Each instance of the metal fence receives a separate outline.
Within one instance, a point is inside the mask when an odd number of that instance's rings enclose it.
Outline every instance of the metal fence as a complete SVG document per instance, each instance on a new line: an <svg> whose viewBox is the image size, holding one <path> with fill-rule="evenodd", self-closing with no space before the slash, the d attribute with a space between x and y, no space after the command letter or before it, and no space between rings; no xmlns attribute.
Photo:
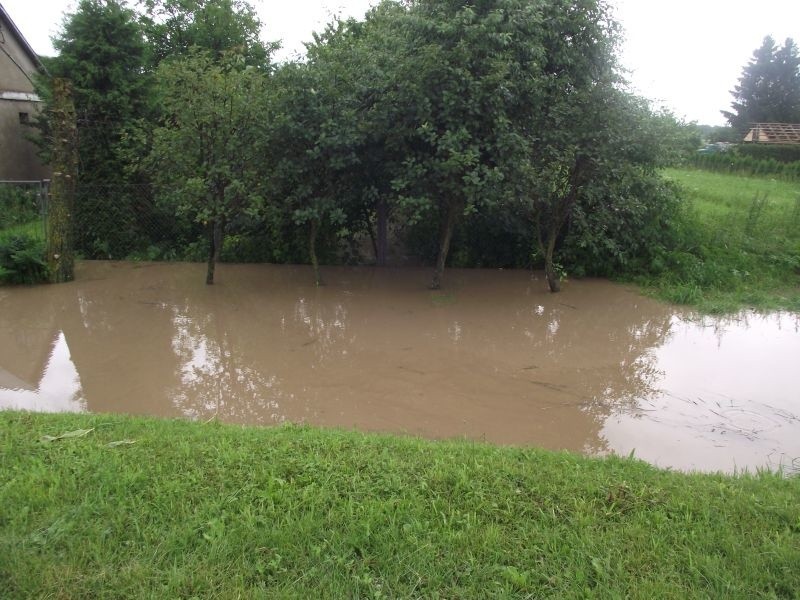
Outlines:
<svg viewBox="0 0 800 600"><path fill-rule="evenodd" d="M46 236L46 228L49 191L49 180L0 180L0 236L6 237L26 235L44 240Z"/></svg>
<svg viewBox="0 0 800 600"><path fill-rule="evenodd" d="M209 227L177 209L176 199L158 193L149 184L113 183L79 183L76 190L72 215L74 250L76 259L158 261L203 261L207 259L209 248ZM276 211L261 216L243 213L225 223L225 241L221 253L221 260L229 262L301 262L307 259L307 234L298 228L288 213ZM35 237L46 242L48 212L50 201L50 181L0 181L0 240L13 236ZM330 235L319 240L318 251L330 261L340 251L338 238Z"/></svg>
<svg viewBox="0 0 800 600"><path fill-rule="evenodd" d="M145 184L95 184L78 186L75 199L74 221L75 247L78 256L91 259L169 260L191 258L187 253L202 235L202 229L190 221L175 215L174 209L157 202L150 186Z"/></svg>

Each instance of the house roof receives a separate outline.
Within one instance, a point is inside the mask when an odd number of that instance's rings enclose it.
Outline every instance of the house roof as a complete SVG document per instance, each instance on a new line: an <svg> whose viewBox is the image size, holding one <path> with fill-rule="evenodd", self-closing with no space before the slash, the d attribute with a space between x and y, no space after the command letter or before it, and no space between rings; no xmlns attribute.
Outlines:
<svg viewBox="0 0 800 600"><path fill-rule="evenodd" d="M0 17L7 22L12 34L16 37L23 50L39 69L43 71L46 70L40 58L22 34L4 7L0 3Z"/></svg>
<svg viewBox="0 0 800 600"><path fill-rule="evenodd" d="M747 142L771 144L800 144L800 124L772 123L753 123L743 141Z"/></svg>

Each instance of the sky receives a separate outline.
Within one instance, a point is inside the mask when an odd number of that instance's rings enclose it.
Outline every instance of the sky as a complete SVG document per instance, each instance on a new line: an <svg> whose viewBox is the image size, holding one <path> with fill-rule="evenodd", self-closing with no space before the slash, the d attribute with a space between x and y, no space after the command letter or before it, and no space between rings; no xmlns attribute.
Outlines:
<svg viewBox="0 0 800 600"><path fill-rule="evenodd" d="M703 124L718 125L725 124L720 111L729 108L731 101L730 91L737 82L743 67L766 35L772 35L779 43L789 36L800 43L800 0L609 0L625 32L625 41L621 50L621 61L634 91L673 112L677 117ZM373 2L369 0L251 0L264 24L264 41L282 40L284 47L277 58L285 59L303 50L303 42L310 40L312 31L320 30L332 15L361 17ZM65 11L74 9L75 0L0 0L36 53L54 55L50 39L59 29Z"/></svg>

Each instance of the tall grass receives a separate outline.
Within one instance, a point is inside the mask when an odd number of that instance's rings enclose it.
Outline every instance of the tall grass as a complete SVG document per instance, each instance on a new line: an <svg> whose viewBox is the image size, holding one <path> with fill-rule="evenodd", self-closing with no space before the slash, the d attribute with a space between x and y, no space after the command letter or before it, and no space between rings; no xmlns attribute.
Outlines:
<svg viewBox="0 0 800 600"><path fill-rule="evenodd" d="M665 267L659 274L639 279L658 296L671 302L694 305L707 312L727 312L744 308L800 310L800 185L768 178L749 177L687 169L672 169L665 172L665 176L681 185L687 206L677 224L679 244L666 256Z"/></svg>

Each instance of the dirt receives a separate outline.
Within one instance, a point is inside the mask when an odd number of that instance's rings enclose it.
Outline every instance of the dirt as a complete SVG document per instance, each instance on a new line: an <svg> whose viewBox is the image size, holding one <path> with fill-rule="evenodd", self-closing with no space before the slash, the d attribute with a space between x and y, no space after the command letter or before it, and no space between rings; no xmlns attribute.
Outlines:
<svg viewBox="0 0 800 600"><path fill-rule="evenodd" d="M465 438L584 452L588 454L632 453L659 466L715 471L787 465L800 454L800 394L796 369L800 348L800 316L783 313L765 316L746 313L731 319L697 319L690 313L640 296L636 290L601 280L567 281L560 294L550 295L542 275L522 271L448 270L443 291L426 290L430 272L418 269L324 268L325 287L316 288L310 267L258 265L221 265L215 286L204 285L204 264L81 262L75 282L54 286L0 288L0 408L58 411L118 412L255 424L290 422L411 434L434 438Z"/></svg>

